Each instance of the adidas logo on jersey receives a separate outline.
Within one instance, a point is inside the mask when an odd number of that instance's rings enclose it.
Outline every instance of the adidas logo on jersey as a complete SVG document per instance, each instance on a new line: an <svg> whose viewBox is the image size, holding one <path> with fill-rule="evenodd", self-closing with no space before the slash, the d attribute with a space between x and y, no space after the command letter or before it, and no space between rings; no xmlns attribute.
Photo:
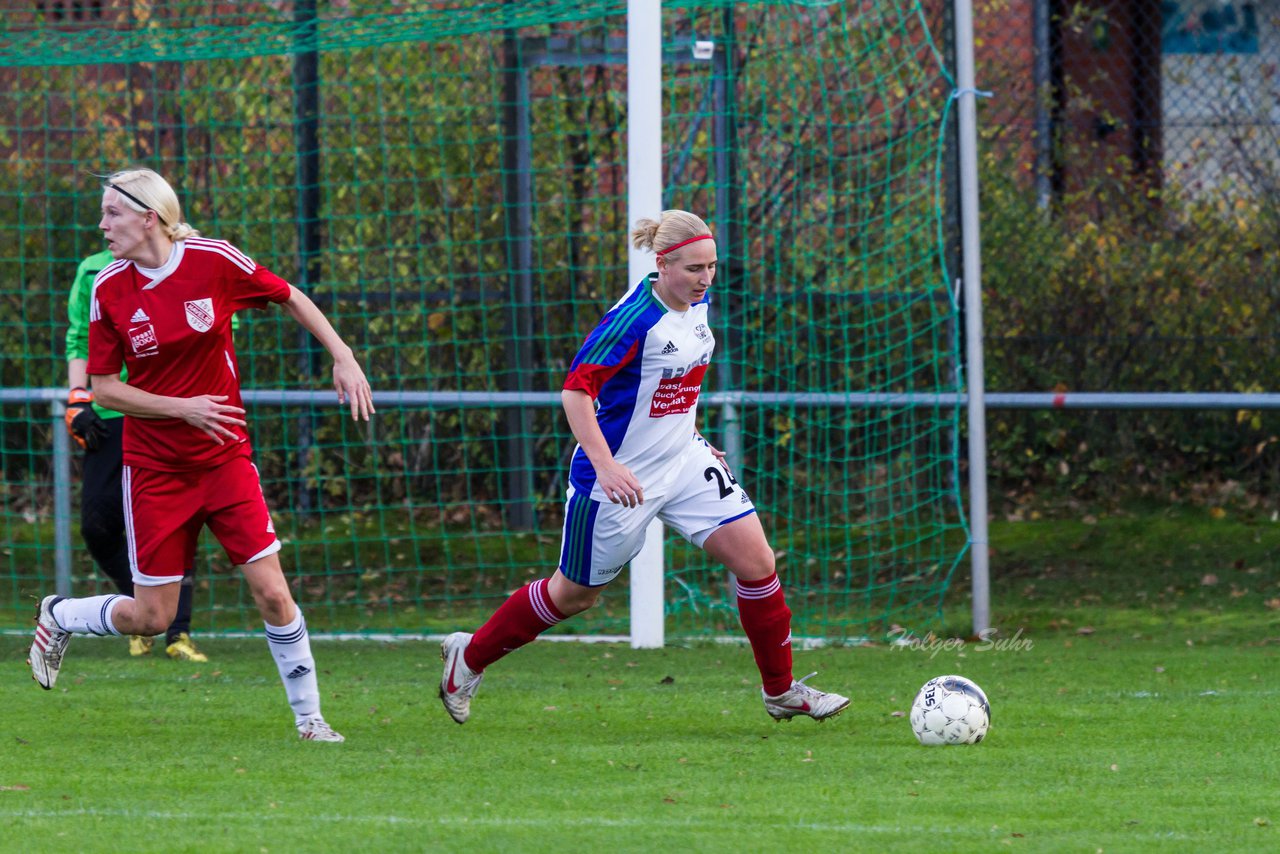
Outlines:
<svg viewBox="0 0 1280 854"><path fill-rule="evenodd" d="M148 322L150 319L148 315L140 308L135 311L135 312L131 318L131 322L135 323Z"/></svg>
<svg viewBox="0 0 1280 854"><path fill-rule="evenodd" d="M668 341L666 345L661 352L662 355L668 355L673 354L678 352L678 348L672 341Z"/></svg>

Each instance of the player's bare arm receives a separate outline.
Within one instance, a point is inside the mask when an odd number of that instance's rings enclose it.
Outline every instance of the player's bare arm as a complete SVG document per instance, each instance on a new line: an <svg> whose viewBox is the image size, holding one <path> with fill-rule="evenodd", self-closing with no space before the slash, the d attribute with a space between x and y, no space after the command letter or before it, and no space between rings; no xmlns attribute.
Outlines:
<svg viewBox="0 0 1280 854"><path fill-rule="evenodd" d="M68 360L68 386L71 388L84 388L88 387L89 381L87 370L87 359L81 358L73 358Z"/></svg>
<svg viewBox="0 0 1280 854"><path fill-rule="evenodd" d="M577 389L562 390L562 402L571 431L597 473L597 483L612 503L633 507L644 503L643 489L630 469L616 461L601 430L597 419L594 402L589 394Z"/></svg>
<svg viewBox="0 0 1280 854"><path fill-rule="evenodd" d="M224 403L228 398L224 395L202 395L186 398L157 395L129 385L121 381L117 374L92 375L92 381L96 396L101 405L133 417L154 419L163 418L178 418L206 433L219 444L225 444L224 439L238 440L238 436L229 429L227 425L246 426L243 408Z"/></svg>
<svg viewBox="0 0 1280 854"><path fill-rule="evenodd" d="M282 304L286 312L320 341L334 359L334 385L340 403L350 404L352 419L368 421L374 410L371 388L351 349L342 339L332 325L310 298L294 286L290 286L290 298Z"/></svg>

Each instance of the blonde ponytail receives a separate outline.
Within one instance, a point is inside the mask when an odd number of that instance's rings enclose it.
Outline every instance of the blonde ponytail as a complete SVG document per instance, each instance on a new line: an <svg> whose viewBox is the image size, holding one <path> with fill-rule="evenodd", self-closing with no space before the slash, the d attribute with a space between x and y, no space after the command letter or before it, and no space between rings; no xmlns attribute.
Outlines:
<svg viewBox="0 0 1280 854"><path fill-rule="evenodd" d="M179 241L199 234L197 230L182 219L181 207L176 193L164 178L154 171L145 167L118 171L107 176L104 188L116 189L126 206L140 213L151 211L157 214L165 234L172 240Z"/></svg>
<svg viewBox="0 0 1280 854"><path fill-rule="evenodd" d="M636 222L631 235L634 247L653 251L659 255L665 255L671 248L700 237L711 237L710 230L703 220L694 214L681 210L668 210L662 212L659 220L643 218ZM679 249L675 249L667 258L671 259L678 256Z"/></svg>

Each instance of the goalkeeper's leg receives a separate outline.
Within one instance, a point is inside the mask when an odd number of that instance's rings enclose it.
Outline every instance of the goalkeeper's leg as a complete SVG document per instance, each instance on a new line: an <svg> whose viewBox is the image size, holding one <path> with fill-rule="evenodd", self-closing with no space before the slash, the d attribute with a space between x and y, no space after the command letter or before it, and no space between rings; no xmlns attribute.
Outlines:
<svg viewBox="0 0 1280 854"><path fill-rule="evenodd" d="M83 478L81 498L81 533L87 548L100 570L112 581L118 592L126 596L133 596L134 590L125 532L122 483L122 450L123 418L104 419L106 432L96 449L86 451L83 463ZM151 636L136 634L130 637L129 650L132 657L150 654L153 643Z"/></svg>
<svg viewBox="0 0 1280 854"><path fill-rule="evenodd" d="M122 485L122 446L123 418L105 420L108 432L97 449L84 454L81 501L81 533L87 549L102 572L110 578L119 593L132 597L134 590L126 543Z"/></svg>

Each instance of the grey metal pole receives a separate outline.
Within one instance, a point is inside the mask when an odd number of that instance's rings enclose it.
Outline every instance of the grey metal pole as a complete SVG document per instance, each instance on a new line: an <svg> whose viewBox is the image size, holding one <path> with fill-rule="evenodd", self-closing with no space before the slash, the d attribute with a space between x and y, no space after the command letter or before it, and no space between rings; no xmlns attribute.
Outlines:
<svg viewBox="0 0 1280 854"><path fill-rule="evenodd" d="M1033 73L1035 108L1034 128L1035 173L1034 178L1038 208L1047 209L1052 201L1052 174L1053 125L1050 105L1047 100L1052 82L1052 54L1050 16L1050 0L1035 0L1033 7Z"/></svg>
<svg viewBox="0 0 1280 854"><path fill-rule="evenodd" d="M1103 410L1176 411L1280 410L1280 392L992 392L983 394L984 409L1099 411ZM834 407L892 409L969 407L968 395L962 393L862 392L757 392L712 390L699 397L699 408L732 405L742 408L761 405L829 408ZM385 408L484 409L519 407L554 408L560 406L560 392L440 391L374 391L374 404ZM323 411L342 413L333 390L244 389L241 393L245 403L272 406L313 407ZM59 387L0 387L0 404L53 402L67 393Z"/></svg>
<svg viewBox="0 0 1280 854"><path fill-rule="evenodd" d="M71 504L70 439L65 427L65 417L66 406L63 401L55 399L51 404L53 425L53 470L55 582L55 593L61 596L70 596L72 592L71 575Z"/></svg>
<svg viewBox="0 0 1280 854"><path fill-rule="evenodd" d="M965 314L968 441L973 633L981 634L990 628L990 598L983 344L981 305L981 275L978 209L978 178L972 4L966 0L955 0L956 76L959 135L963 302Z"/></svg>
<svg viewBox="0 0 1280 854"><path fill-rule="evenodd" d="M730 100L735 96L728 77L730 71L728 51L732 49L733 13L731 8L725 10L726 34L724 43L714 45L713 63L714 111L712 120L715 170L716 240L721 257L729 262L721 264L723 285L717 289L721 309L716 316L720 323L717 345L720 350L717 371L719 390L730 391L739 383L734 363L740 300L738 296L743 278L741 258L736 257L732 219L736 190L734 125L732 121ZM742 468L742 432L738 407L730 401L722 407L722 448L731 467Z"/></svg>
<svg viewBox="0 0 1280 854"><path fill-rule="evenodd" d="M311 297L321 278L321 147L319 139L320 93L316 0L297 0L294 6L295 40L296 53L293 58L294 138L296 152L295 177L297 188L298 288ZM317 492L307 486L307 475L315 451L312 412L301 412L298 418L297 429L298 433L295 463L295 507L301 515L308 515L320 501ZM305 328L297 328L297 338L299 366L304 377L316 376L318 370L320 345Z"/></svg>
<svg viewBox="0 0 1280 854"><path fill-rule="evenodd" d="M503 41L503 185L508 277L508 303L504 320L504 351L507 363L500 379L506 390L523 394L533 389L534 355L533 212L534 204L530 86L528 69L523 66L521 48L513 32L509 30ZM504 513L509 529L530 530L535 526L533 468L533 412L521 406L504 411L502 444Z"/></svg>

